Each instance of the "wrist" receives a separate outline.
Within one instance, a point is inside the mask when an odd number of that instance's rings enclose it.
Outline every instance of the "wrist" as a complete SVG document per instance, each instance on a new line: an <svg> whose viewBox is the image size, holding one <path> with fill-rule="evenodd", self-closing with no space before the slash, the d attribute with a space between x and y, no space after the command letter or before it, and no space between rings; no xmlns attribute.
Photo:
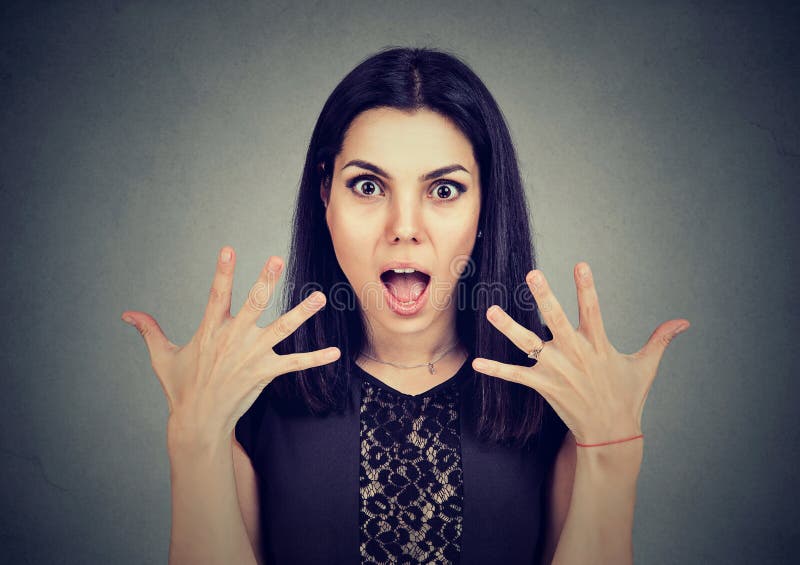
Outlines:
<svg viewBox="0 0 800 565"><path fill-rule="evenodd" d="M211 430L188 425L182 420L170 417L167 426L167 447L170 458L207 458L219 453L229 453L232 446L232 434L218 433Z"/></svg>
<svg viewBox="0 0 800 565"><path fill-rule="evenodd" d="M577 462L590 471L601 474L635 479L638 475L643 458L644 438L640 437L631 440L590 447L577 447Z"/></svg>
<svg viewBox="0 0 800 565"><path fill-rule="evenodd" d="M625 437L620 439L601 442L595 443L586 443L576 442L576 447L596 447L613 444L626 442L639 439L645 437L640 433L629 437Z"/></svg>

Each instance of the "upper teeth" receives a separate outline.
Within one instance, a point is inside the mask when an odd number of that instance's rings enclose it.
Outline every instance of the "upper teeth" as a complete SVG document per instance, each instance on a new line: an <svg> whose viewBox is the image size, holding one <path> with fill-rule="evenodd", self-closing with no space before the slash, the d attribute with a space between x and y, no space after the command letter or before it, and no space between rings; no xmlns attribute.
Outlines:
<svg viewBox="0 0 800 565"><path fill-rule="evenodd" d="M407 268L403 269L391 269L396 273L406 273L406 274L415 272L415 269L411 268Z"/></svg>

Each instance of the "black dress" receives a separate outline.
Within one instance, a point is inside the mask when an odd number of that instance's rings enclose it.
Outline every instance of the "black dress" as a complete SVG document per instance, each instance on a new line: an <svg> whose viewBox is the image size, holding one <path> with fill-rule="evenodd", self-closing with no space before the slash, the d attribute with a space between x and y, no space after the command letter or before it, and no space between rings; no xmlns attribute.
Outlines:
<svg viewBox="0 0 800 565"><path fill-rule="evenodd" d="M543 480L567 429L556 416L532 448L516 449L478 441L474 433L471 388L476 377L469 357L452 378L418 395L403 394L353 364L348 411L318 417L273 398L269 385L236 425L236 436L253 463L258 480L264 555L269 564L336 563L386 563L535 564L542 525Z"/></svg>

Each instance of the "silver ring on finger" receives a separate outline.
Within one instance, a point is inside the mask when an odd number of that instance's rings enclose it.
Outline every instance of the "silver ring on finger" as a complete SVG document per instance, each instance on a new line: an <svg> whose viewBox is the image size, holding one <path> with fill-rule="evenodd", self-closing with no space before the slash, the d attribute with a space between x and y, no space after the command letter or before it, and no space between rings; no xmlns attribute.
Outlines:
<svg viewBox="0 0 800 565"><path fill-rule="evenodd" d="M536 360L538 363L538 358L542 350L544 349L546 342L543 341L540 346L537 347L533 349L528 353L527 357Z"/></svg>

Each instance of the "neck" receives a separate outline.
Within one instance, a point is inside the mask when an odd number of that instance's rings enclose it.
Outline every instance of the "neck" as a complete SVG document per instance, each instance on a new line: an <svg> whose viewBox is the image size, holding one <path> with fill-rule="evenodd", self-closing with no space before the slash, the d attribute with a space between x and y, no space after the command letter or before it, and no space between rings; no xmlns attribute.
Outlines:
<svg viewBox="0 0 800 565"><path fill-rule="evenodd" d="M368 344L363 348L362 352L384 363L394 363L400 365L420 365L435 361L441 357L441 361L445 361L453 357L457 357L463 348L460 343L454 326L449 326L445 332L430 326L421 332L399 334L392 332L373 331L368 340Z"/></svg>
<svg viewBox="0 0 800 565"><path fill-rule="evenodd" d="M398 390L407 394L418 394L436 384L452 377L462 365L469 354L460 342L450 347L444 346L439 352L420 363L405 360L401 363L390 359L389 363L381 357L370 353L371 357L376 357L378 361L360 354L356 362L364 370ZM431 362L434 370L427 364Z"/></svg>
<svg viewBox="0 0 800 565"><path fill-rule="evenodd" d="M458 354L461 349L459 341L454 341L453 343L428 357L428 360L421 363L407 363L409 362L400 363L397 361L389 361L372 353L362 352L362 356L377 362L409 369L437 363L452 353Z"/></svg>

